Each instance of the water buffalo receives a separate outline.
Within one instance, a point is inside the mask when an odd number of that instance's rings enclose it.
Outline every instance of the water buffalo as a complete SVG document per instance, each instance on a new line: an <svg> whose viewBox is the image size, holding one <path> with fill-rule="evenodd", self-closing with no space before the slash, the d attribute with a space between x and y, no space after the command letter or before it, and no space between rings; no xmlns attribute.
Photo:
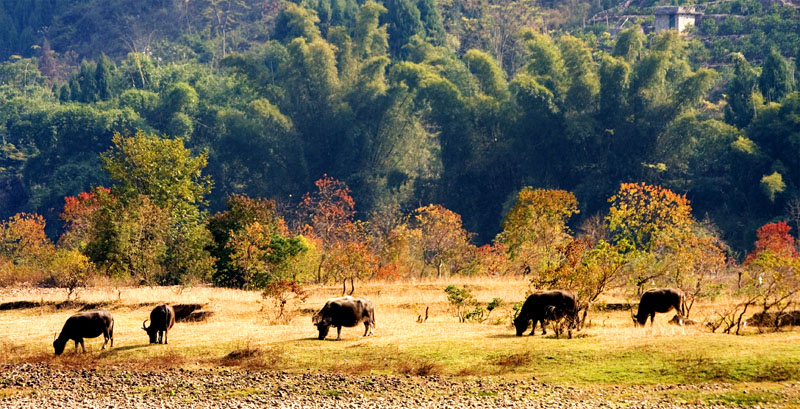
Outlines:
<svg viewBox="0 0 800 409"><path fill-rule="evenodd" d="M69 340L73 340L75 344L75 353L80 345L85 353L86 352L83 338L93 338L104 335L104 342L102 349L106 349L106 344L110 341L113 349L113 336L114 320L112 316L108 311L102 310L93 311L77 313L68 318L63 327L61 332L53 343L56 356L62 354L66 344Z"/></svg>
<svg viewBox="0 0 800 409"><path fill-rule="evenodd" d="M659 289L651 289L642 294L638 308L638 312L634 316L632 310L631 312L633 321L636 326L644 326L649 316L652 327L654 320L655 313L666 313L674 309L677 313L678 317L678 325L683 325L682 320L685 315L685 299L683 291L673 288L661 288Z"/></svg>
<svg viewBox="0 0 800 409"><path fill-rule="evenodd" d="M169 330L171 329L175 322L175 312L172 306L165 304L160 304L151 311L150 316L151 325L149 327L144 324L148 321L146 319L143 323L142 329L146 332L149 337L149 342L152 344L159 343L167 344L167 335Z"/></svg>
<svg viewBox="0 0 800 409"><path fill-rule="evenodd" d="M571 339L571 329L575 327L578 311L576 298L574 293L567 291L555 290L553 291L542 291L531 294L524 303L518 315L514 320L514 324L517 336L522 336L528 326L529 322L533 321L533 327L529 335L534 335L537 322L541 323L542 330L542 334L546 335L546 321L560 319L566 317L570 322L568 323L569 335Z"/></svg>
<svg viewBox="0 0 800 409"><path fill-rule="evenodd" d="M375 326L375 316L372 302L364 298L356 298L348 296L328 300L322 309L312 317L312 322L316 325L319 332L318 339L322 340L326 337L331 326L337 327L337 340L340 340L341 330L342 327L353 327L363 322L365 326L365 331L364 336L368 336L373 334Z"/></svg>

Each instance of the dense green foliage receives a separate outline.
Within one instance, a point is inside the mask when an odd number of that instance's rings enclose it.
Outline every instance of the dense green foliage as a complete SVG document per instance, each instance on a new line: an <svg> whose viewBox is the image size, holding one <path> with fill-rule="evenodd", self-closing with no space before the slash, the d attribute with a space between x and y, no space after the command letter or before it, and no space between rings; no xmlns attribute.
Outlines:
<svg viewBox="0 0 800 409"><path fill-rule="evenodd" d="M352 189L360 217L391 207L408 211L434 201L462 215L465 229L477 233L476 242L488 242L500 231L502 218L524 185L573 191L581 206L574 227L606 208L606 200L625 182L648 182L687 194L697 218L708 217L741 255L753 241L757 227L774 219L790 217L790 204L800 201L800 96L797 91L798 10L741 0L708 7L744 16L717 26L720 36L732 30L742 37L710 37L713 27L700 25L703 43L674 33L644 34L634 27L611 39L587 28L541 34L540 27L569 29L587 16L616 3L590 5L577 1L569 15L561 5L542 3L540 10L523 1L493 3L397 0L378 2L311 0L284 3L249 0L67 2L0 0L0 43L0 106L0 219L24 211L45 215L50 236L58 236L64 199L106 184L127 209L118 211L135 220L156 206L164 215L173 243L163 243L163 265L177 270L163 273L162 281L176 281L183 274L207 277L209 262L189 266L167 260L206 260L208 252L225 253L225 239L213 246L209 234L197 231L211 212L223 210L230 195L273 198L278 209L297 203L325 173L344 181ZM165 157L167 169L146 168L147 147L126 149L114 135L137 135L165 135L163 148L187 160L181 169ZM142 166L143 184L125 163L124 155ZM702 60L725 63L718 71L700 67ZM229 272L237 269L218 256L217 270ZM199 252L192 256L174 254L177 250ZM241 278L216 277L243 285Z"/></svg>

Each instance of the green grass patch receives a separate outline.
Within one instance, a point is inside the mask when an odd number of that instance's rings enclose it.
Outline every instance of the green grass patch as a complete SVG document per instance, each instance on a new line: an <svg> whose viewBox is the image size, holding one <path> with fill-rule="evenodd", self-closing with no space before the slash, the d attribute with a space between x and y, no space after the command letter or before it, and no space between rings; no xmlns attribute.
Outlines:
<svg viewBox="0 0 800 409"><path fill-rule="evenodd" d="M343 392L337 390L325 389L326 390L322 390L321 394L325 396L332 397L338 397L343 395Z"/></svg>
<svg viewBox="0 0 800 409"><path fill-rule="evenodd" d="M722 393L710 395L703 399L704 402L710 404L736 405L746 407L750 407L760 405L785 402L785 396L779 393L768 391L730 391Z"/></svg>

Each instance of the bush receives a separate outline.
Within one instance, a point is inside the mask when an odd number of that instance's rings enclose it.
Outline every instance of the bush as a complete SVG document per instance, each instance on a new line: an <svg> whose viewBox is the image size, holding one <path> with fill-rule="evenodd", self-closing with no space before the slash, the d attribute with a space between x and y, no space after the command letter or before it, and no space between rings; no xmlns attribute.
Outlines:
<svg viewBox="0 0 800 409"><path fill-rule="evenodd" d="M489 317L492 311L502 306L504 302L501 298L494 298L485 308L480 304L466 288L460 288L450 284L444 291L448 296L448 300L453 310L454 314L462 323L467 321L482 322L486 321Z"/></svg>

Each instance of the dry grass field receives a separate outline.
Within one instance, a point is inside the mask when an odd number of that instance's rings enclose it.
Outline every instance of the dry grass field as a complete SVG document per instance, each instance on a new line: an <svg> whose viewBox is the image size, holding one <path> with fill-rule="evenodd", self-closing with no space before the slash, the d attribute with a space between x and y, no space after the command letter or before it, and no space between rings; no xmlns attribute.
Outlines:
<svg viewBox="0 0 800 409"><path fill-rule="evenodd" d="M76 304L63 306L65 292L60 290L17 288L0 291L0 303L19 301L37 302L40 306L0 311L0 363L43 362L53 366L140 369L170 367L195 368L234 367L295 372L315 371L360 374L448 375L458 377L486 376L513 379L535 379L541 382L578 386L712 384L724 384L733 394L757 385L768 390L797 389L800 379L800 332L789 328L781 332L759 334L751 328L745 336L711 334L704 326L676 327L667 323L672 314L657 315L655 327L633 328L628 311L606 312L590 311L590 325L571 339L555 339L552 334L516 337L510 323L510 305L524 298L526 281L509 279L459 279L413 283L361 283L356 295L368 297L375 303L377 328L373 337L362 338L363 326L342 329L342 341L335 342L335 328L325 341L319 341L310 317L328 298L341 295L341 287L312 287L309 299L294 311L289 323L273 324L274 308L262 300L260 293L214 288L105 288L81 290ZM74 354L71 341L62 357L55 357L51 346L54 334L72 312L98 306L111 310L115 318L115 348L101 352L102 337L86 341L89 354ZM169 335L169 345L148 345L146 334L140 328L153 306L160 302L203 304L203 310L214 313L200 322L178 322ZM459 323L450 311L443 289L449 284L465 285L484 305L494 297L501 297L507 304L483 323ZM714 308L714 304L701 304L693 309L692 318L701 319ZM416 317L430 306L430 318L424 323L416 323ZM786 398L777 391L772 400Z"/></svg>

